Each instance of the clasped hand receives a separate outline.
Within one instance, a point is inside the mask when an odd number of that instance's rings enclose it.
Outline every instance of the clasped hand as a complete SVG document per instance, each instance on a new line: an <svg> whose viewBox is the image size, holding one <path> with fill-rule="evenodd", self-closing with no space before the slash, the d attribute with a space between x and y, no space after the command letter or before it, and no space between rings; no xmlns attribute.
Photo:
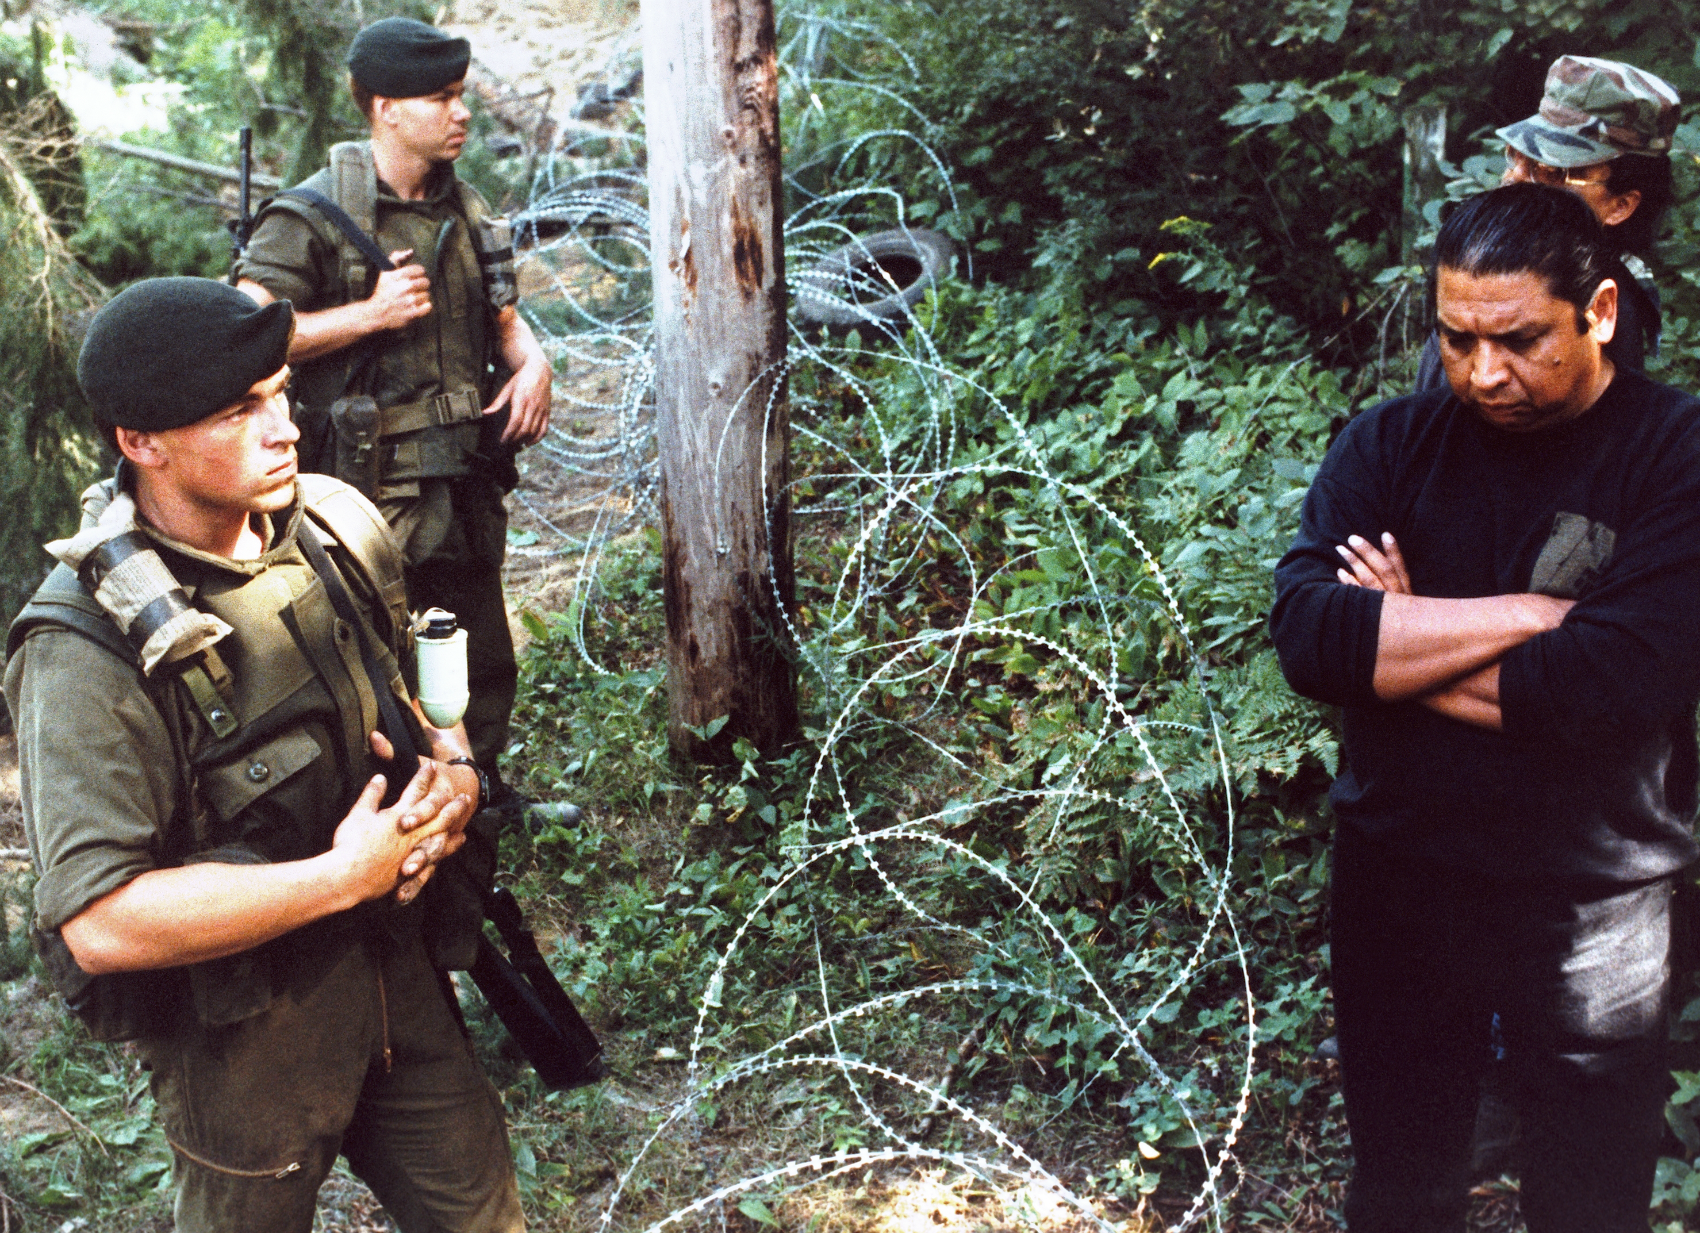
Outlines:
<svg viewBox="0 0 1700 1233"><path fill-rule="evenodd" d="M386 785L383 775L373 777L337 830L331 847L343 850L353 865L367 900L392 893L401 904L411 901L429 879L436 865L459 849L464 841L464 828L473 811L473 798L456 790L446 765L421 757L419 769L393 805L379 809ZM387 760L395 756L392 745L381 733L373 732L370 747L379 758Z"/></svg>

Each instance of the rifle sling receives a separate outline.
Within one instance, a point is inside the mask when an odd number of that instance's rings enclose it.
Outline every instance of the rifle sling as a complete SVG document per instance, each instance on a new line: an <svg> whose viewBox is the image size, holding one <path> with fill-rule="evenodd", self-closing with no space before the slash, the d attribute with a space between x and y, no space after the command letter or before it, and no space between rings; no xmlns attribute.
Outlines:
<svg viewBox="0 0 1700 1233"><path fill-rule="evenodd" d="M337 616L352 627L358 640L363 668L375 697L379 713L379 729L389 740L395 752L387 774L385 804L391 803L418 771L419 752L389 683L391 674L384 672L374 651L365 621L361 617L345 584L310 526L304 526L296 540L308 562L320 579Z"/></svg>
<svg viewBox="0 0 1700 1233"><path fill-rule="evenodd" d="M297 187L280 192L276 196L294 198L312 206L340 231L351 245L380 271L392 271L396 268L374 239L359 227L350 215L327 196L312 189Z"/></svg>

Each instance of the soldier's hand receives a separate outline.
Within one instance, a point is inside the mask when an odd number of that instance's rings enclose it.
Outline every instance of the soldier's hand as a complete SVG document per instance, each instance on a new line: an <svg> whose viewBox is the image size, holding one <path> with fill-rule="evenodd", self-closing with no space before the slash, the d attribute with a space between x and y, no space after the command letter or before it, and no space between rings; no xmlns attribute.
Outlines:
<svg viewBox="0 0 1700 1233"><path fill-rule="evenodd" d="M428 781L431 787L418 805L401 816L397 824L402 833L419 832L428 836L417 843L403 862L401 872L407 880L396 888L395 896L402 904L410 901L430 878L436 864L458 850L464 841L464 831L475 807L476 790L470 795L456 788L454 781L455 769L433 759L420 757L420 769L413 782ZM381 732L374 731L370 736L372 751L386 762L394 756L393 746ZM440 790L445 788L451 796L443 810L432 811ZM439 816L448 822L445 829L437 830ZM466 751L454 748L451 754L464 755Z"/></svg>
<svg viewBox="0 0 1700 1233"><path fill-rule="evenodd" d="M374 331L402 328L432 311L430 276L424 267L416 262L409 263L413 249L392 252L389 256L398 269L380 272L373 293L366 302Z"/></svg>
<svg viewBox="0 0 1700 1233"><path fill-rule="evenodd" d="M463 793L456 793L449 779L433 763L421 766L392 807L379 809L385 788L384 776L374 776L336 830L331 849L346 857L349 874L362 902L411 885L403 901L417 892L434 863L453 853L464 841L463 829L474 802Z"/></svg>
<svg viewBox="0 0 1700 1233"><path fill-rule="evenodd" d="M548 431L552 400L552 370L546 360L532 360L512 376L483 414L490 416L511 403L510 417L501 437L502 442L517 442L523 445L535 445Z"/></svg>

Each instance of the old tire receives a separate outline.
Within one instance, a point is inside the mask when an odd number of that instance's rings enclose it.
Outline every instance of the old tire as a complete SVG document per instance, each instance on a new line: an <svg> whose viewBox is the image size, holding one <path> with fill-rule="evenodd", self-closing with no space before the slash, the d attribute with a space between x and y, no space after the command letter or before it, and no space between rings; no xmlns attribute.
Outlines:
<svg viewBox="0 0 1700 1233"><path fill-rule="evenodd" d="M909 317L911 309L948 269L954 246L947 236L924 229L894 229L861 238L839 248L797 277L795 287L798 312L804 321L836 330L901 321Z"/></svg>

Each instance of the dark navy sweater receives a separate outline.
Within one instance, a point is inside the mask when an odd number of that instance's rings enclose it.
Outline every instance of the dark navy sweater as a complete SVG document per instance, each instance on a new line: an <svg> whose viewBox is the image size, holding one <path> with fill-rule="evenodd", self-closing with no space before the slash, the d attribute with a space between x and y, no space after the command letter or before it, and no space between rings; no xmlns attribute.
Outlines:
<svg viewBox="0 0 1700 1233"><path fill-rule="evenodd" d="M1621 370L1596 404L1574 421L1531 434L1509 434L1483 423L1446 390L1429 391L1386 402L1355 419L1335 442L1305 500L1300 535L1278 566L1271 626L1286 679L1302 694L1344 706L1343 767L1330 795L1339 819L1413 855L1515 879L1641 880L1670 874L1697 854L1691 833L1696 800L1695 700L1700 694L1700 399ZM1500 663L1501 734L1438 715L1415 702L1383 703L1372 693L1381 593L1338 583L1336 546L1354 532L1374 542L1384 530L1395 534L1419 596L1469 598L1530 591L1537 566L1550 579L1556 549L1571 544L1570 566L1540 588L1579 599L1561 626L1505 654Z"/></svg>

